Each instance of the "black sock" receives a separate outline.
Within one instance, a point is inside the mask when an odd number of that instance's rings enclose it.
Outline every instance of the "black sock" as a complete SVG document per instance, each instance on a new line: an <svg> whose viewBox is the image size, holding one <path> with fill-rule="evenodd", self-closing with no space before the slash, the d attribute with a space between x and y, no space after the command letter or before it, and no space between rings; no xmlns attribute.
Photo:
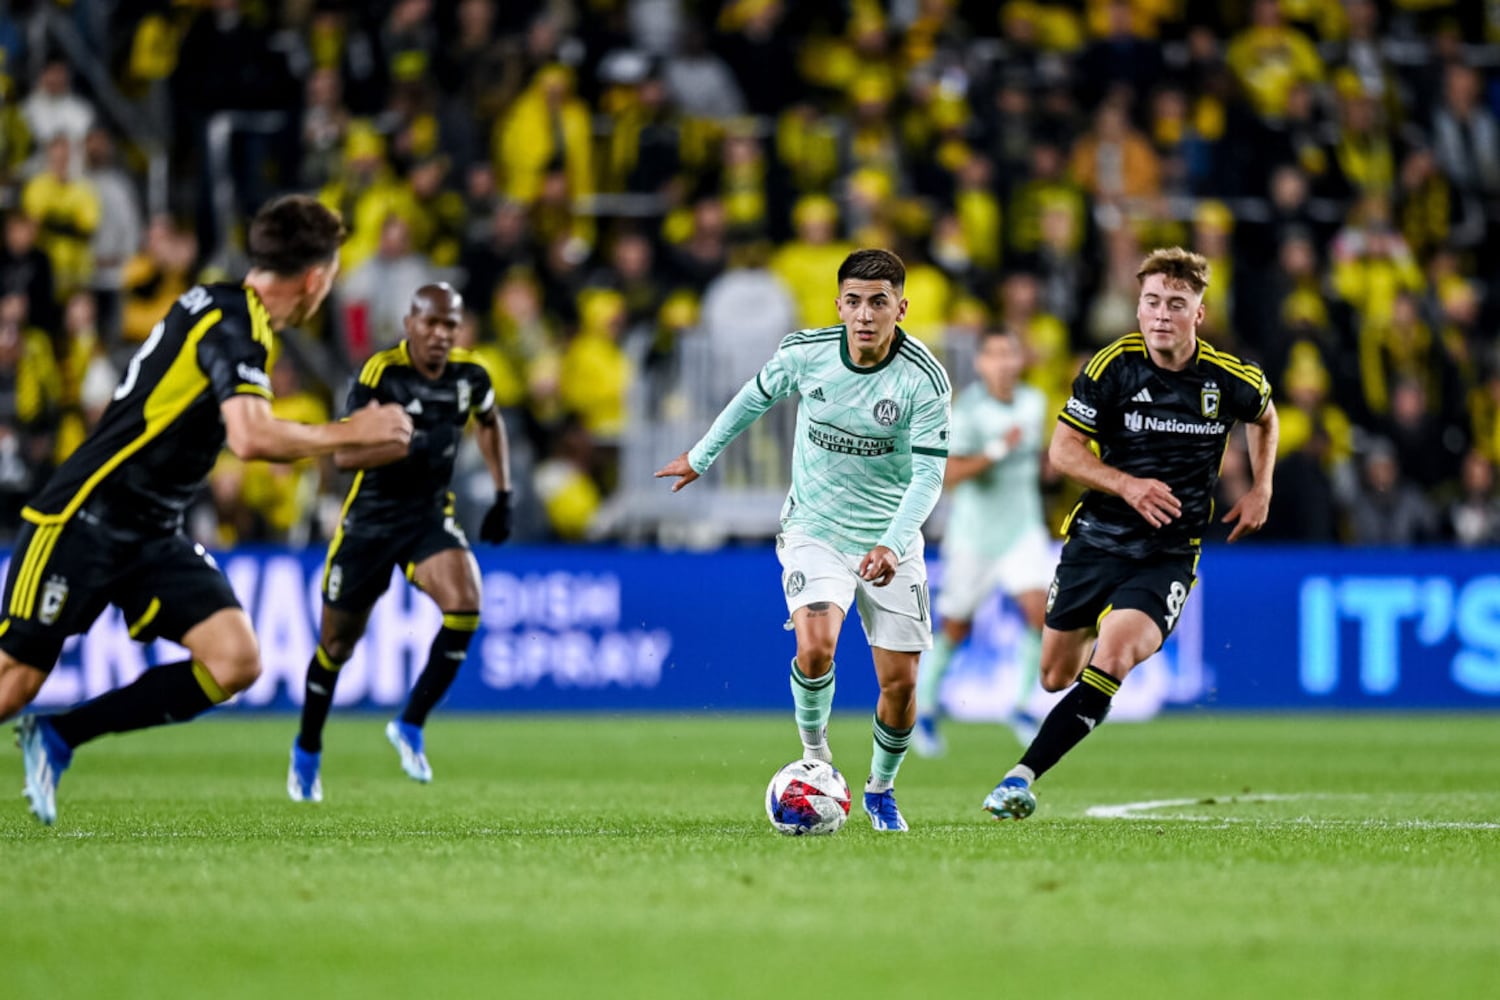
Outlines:
<svg viewBox="0 0 1500 1000"><path fill-rule="evenodd" d="M65 743L75 748L106 733L130 731L189 720L213 707L227 697L202 665L190 660L149 668L132 683L94 698L48 720Z"/></svg>
<svg viewBox="0 0 1500 1000"><path fill-rule="evenodd" d="M447 692L466 656L468 646L478 625L478 612L452 612L444 614L444 624L433 641L428 662L412 689L405 708L400 717L402 722L419 727L424 725L428 715Z"/></svg>
<svg viewBox="0 0 1500 1000"><path fill-rule="evenodd" d="M1034 739L1021 759L1020 764L1032 770L1038 778L1054 765L1069 751L1105 720L1110 708L1112 697L1119 690L1120 681L1090 665L1086 667L1078 682L1047 716Z"/></svg>
<svg viewBox="0 0 1500 1000"><path fill-rule="evenodd" d="M320 753L322 748L322 732L333 701L336 684L342 665L332 660L320 644L316 647L315 654L308 667L304 690L304 702L301 715L301 723L296 744L303 750L310 753Z"/></svg>

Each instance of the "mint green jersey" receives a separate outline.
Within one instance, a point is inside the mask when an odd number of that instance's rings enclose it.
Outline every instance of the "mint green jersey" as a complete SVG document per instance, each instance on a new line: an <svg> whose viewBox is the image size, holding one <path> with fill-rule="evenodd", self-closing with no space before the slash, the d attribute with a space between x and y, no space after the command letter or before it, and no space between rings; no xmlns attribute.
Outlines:
<svg viewBox="0 0 1500 1000"><path fill-rule="evenodd" d="M1044 394L1026 384L1016 386L1011 402L1000 401L981 383L976 382L963 390L954 401L951 450L954 455L980 455L993 442L1005 440L1013 428L1021 428L1021 441L1003 457L979 474L954 487L949 518L944 534L944 545L988 555L1001 555L1028 532L1045 525L1039 486L1041 449L1049 416Z"/></svg>
<svg viewBox="0 0 1500 1000"><path fill-rule="evenodd" d="M921 527L938 501L949 444L951 385L944 369L927 348L898 328L887 359L869 368L856 367L849 353L845 326L800 331L787 336L757 376L743 387L688 455L692 468L702 474L732 440L779 399L799 393L791 487L782 512L782 529L802 531L844 553L862 554L881 544L901 558L921 552Z"/></svg>

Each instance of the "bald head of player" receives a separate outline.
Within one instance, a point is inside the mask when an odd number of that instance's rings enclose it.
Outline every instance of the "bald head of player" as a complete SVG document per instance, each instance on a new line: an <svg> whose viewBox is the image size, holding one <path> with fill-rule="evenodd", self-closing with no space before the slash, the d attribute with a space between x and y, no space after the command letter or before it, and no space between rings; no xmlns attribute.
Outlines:
<svg viewBox="0 0 1500 1000"><path fill-rule="evenodd" d="M404 325L413 365L425 378L436 378L443 373L458 330L462 322L463 297L448 283L435 283L420 287L413 295Z"/></svg>

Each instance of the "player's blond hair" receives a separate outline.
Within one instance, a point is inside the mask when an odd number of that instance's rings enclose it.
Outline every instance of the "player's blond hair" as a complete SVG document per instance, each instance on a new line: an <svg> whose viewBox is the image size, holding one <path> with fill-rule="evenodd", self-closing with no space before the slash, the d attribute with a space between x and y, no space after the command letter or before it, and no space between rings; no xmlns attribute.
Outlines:
<svg viewBox="0 0 1500 1000"><path fill-rule="evenodd" d="M1137 273L1138 280L1143 283L1150 275L1161 274L1169 283L1185 285L1198 295L1202 294L1209 284L1211 267L1207 259L1203 256L1180 247L1170 247L1154 249L1144 259Z"/></svg>

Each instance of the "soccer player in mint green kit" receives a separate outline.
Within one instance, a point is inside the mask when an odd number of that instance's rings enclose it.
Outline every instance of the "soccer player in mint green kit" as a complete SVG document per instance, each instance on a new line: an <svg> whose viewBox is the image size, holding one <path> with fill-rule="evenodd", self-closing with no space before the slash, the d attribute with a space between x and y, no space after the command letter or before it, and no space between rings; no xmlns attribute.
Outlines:
<svg viewBox="0 0 1500 1000"><path fill-rule="evenodd" d="M954 401L951 450L944 481L952 492L952 506L942 545L943 575L935 606L942 625L931 651L923 659L917 691L917 721L913 746L923 756L940 756L944 749L938 725L940 683L956 650L968 639L976 610L998 588L1017 601L1028 626L1015 654L1021 670L1010 725L1024 745L1035 736L1036 724L1023 708L1037 678L1046 595L1055 561L1044 520L1039 485L1041 451L1049 418L1044 394L1020 382L1025 352L1015 332L993 328L982 335L974 366L980 380L962 390Z"/></svg>
<svg viewBox="0 0 1500 1000"><path fill-rule="evenodd" d="M915 692L921 651L931 647L932 637L921 529L940 497L948 447L951 383L929 350L898 328L909 304L903 296L905 269L899 257L886 250L862 249L850 254L839 268L837 309L842 325L800 331L787 336L759 374L741 389L698 443L655 474L675 478L673 493L700 477L731 441L779 399L799 394L791 488L782 512L777 548L784 592L798 649L791 665L791 684L804 758L832 761L826 733L834 692L834 651L850 603L857 603L881 690L873 724L874 744L863 804L876 830L906 831L892 786L910 741L916 715Z"/></svg>

